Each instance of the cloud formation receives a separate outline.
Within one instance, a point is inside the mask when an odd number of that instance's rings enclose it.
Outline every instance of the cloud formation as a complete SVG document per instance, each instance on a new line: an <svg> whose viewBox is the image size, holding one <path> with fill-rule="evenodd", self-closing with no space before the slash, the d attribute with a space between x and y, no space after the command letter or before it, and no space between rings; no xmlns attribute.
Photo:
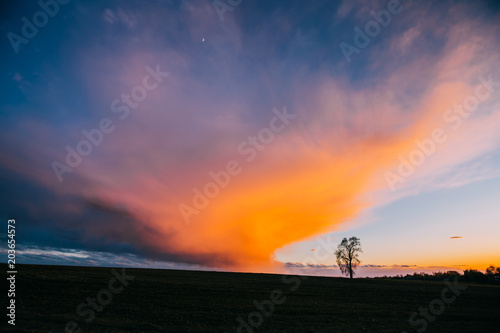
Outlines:
<svg viewBox="0 0 500 333"><path fill-rule="evenodd" d="M389 190L383 173L398 167L399 159L415 150L415 141L426 139L436 127L451 127L442 114L475 92L481 76L498 77L498 25L475 17L470 11L486 11L483 5L461 4L450 10L445 4L412 4L347 67L337 44L352 37L352 27L366 21L370 9L379 7L379 2L314 6L311 13L301 10L305 3L273 4L264 12L252 3L242 7L221 23L209 4L161 7L111 2L105 5L77 5L73 10L74 20L66 35L58 34L63 65L49 59L37 60L44 70L20 69L8 77L19 98L6 101L1 155L2 181L11 191L2 195L9 212L25 220L27 244L136 255L155 260L246 270L274 265L273 256L275 249L333 230L359 215L364 209L427 190L452 187L498 175L493 164L474 164L500 147L497 125L500 117L498 94L489 99L456 130L447 131L448 138L395 193ZM103 117L111 118L116 127L88 157L59 183L50 166L52 161L65 161L67 145L74 147L84 138L81 131L93 129ZM230 160L238 161L243 170L187 225L178 207L183 203L191 205L196 191L212 180L208 173L222 171ZM129 106L130 115L123 120L110 107L113 101L141 83L147 66L158 66L172 74L136 107ZM273 119L272 109L285 107L297 117L267 145L255 146L256 157L250 163L238 149L240 142L250 141ZM262 17L262 24L249 30L248 26L257 17ZM330 13L334 20L317 20L319 13Z"/></svg>

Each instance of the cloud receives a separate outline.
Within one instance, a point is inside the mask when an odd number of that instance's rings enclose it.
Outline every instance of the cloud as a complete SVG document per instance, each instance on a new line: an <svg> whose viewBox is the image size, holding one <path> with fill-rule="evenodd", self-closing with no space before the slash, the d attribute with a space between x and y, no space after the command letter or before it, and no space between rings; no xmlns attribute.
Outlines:
<svg viewBox="0 0 500 333"><path fill-rule="evenodd" d="M103 18L107 23L113 24L119 22L121 23L129 29L134 29L137 24L137 20L134 14L132 13L126 13L121 9L114 11L110 9L105 9L104 11Z"/></svg>
<svg viewBox="0 0 500 333"><path fill-rule="evenodd" d="M436 272L444 272L452 270L462 270L472 267L468 265L435 266L424 266L412 264L397 264L389 265L365 264L357 267L356 272L356 276L361 277L371 277L387 275L392 276L402 274L412 274L416 272L424 272L430 274ZM285 269L285 273L290 274L314 275L323 276L343 276L339 270L337 265L323 265L307 264L292 262L281 263Z"/></svg>
<svg viewBox="0 0 500 333"><path fill-rule="evenodd" d="M461 236L454 236L450 237L450 239L459 239L464 237Z"/></svg>
<svg viewBox="0 0 500 333"><path fill-rule="evenodd" d="M318 264L306 263L306 264L290 262L285 262L287 263L283 263L283 266L289 268L289 267L302 268L321 268L319 269L334 268L339 266L332 264Z"/></svg>
<svg viewBox="0 0 500 333"><path fill-rule="evenodd" d="M1 132L2 182L15 193L2 195L10 214L18 214L30 228L26 244L115 254L126 253L154 260L237 269L273 266L273 252L282 246L335 230L370 207L423 191L462 185L494 174L494 165L473 164L499 147L497 100L491 100L443 145L396 193L389 192L383 174L397 166L399 156L409 154L415 147L415 140L424 140L435 127L443 125L443 112L475 91L478 76L491 72L498 60L497 28L466 17L466 7L446 19L447 7L426 13L427 7L415 7L406 20L393 21L384 39L362 51L356 68L349 71L324 49L325 38L307 25L295 27L281 10L272 11L272 19L249 31L232 13L222 26L209 3L187 9L130 6L118 9L90 8L88 16L99 12L97 25L82 21L74 43L65 44L70 70L52 78L53 82L36 81L29 95L41 100L47 114L24 113ZM53 160L64 161L66 144L74 148L84 138L81 130L95 128L103 117L112 119L116 127L70 175L60 184L49 166ZM205 184L213 181L209 173L222 171L230 160L238 161L243 170L186 225L178 207L182 204L192 205L196 189L203 191ZM154 90L122 121L110 108L111 103L143 82L145 67L158 65L172 74ZM268 126L275 107L282 109L283 105L297 117L249 162L238 151L238 145ZM372 6L350 6L344 2L338 15L365 15ZM291 262L289 267L324 269L336 265L298 266ZM422 49L422 37L430 35L434 44ZM113 27L118 22L134 30L134 39L126 30ZM351 27L341 34L352 37Z"/></svg>
<svg viewBox="0 0 500 333"><path fill-rule="evenodd" d="M42 263L48 265L64 265L120 267L162 268L173 269L200 270L206 270L206 267L198 265L173 263L168 262L151 260L139 255L130 253L117 253L94 251L82 250L67 248L61 248L33 246L20 246L18 251L19 255L18 260L20 264L38 264ZM7 253L1 249L0 253Z"/></svg>

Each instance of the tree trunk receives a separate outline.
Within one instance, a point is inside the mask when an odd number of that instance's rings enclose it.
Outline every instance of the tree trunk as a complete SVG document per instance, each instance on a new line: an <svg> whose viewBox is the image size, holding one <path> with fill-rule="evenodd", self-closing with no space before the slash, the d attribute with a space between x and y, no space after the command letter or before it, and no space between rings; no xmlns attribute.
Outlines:
<svg viewBox="0 0 500 333"><path fill-rule="evenodd" d="M353 274L352 261L351 257L349 257L349 264L348 268L349 268L350 279L352 279L353 278Z"/></svg>

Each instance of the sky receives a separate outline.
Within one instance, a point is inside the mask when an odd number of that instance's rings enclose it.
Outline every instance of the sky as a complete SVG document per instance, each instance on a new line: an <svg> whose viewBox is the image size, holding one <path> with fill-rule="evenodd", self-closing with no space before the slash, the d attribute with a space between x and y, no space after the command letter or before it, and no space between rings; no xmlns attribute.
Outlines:
<svg viewBox="0 0 500 333"><path fill-rule="evenodd" d="M343 237L359 237L363 250L357 276L376 276L500 266L500 128L500 5L494 1L252 1L248 0L110 1L43 0L2 2L0 13L1 54L0 71L0 146L1 220L16 219L16 248L19 263L106 266L121 266L341 276L333 253ZM2 252L7 253L7 233L2 233Z"/></svg>

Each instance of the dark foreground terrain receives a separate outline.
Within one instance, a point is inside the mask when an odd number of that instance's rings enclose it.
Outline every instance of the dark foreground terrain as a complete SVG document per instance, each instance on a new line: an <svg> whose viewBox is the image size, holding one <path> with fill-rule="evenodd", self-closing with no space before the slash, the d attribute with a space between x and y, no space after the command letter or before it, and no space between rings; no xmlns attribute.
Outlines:
<svg viewBox="0 0 500 333"><path fill-rule="evenodd" d="M456 290L456 297L444 282L431 282L308 277L304 279L294 276L275 275L140 269L114 269L121 280L116 278L112 268L17 265L16 296L16 326L7 325L6 306L3 307L1 331L28 332L65 332L65 326L78 332L238 332L267 332L414 332L427 326L424 332L500 332L500 286L469 285L464 291ZM428 312L428 319L418 314L409 322L410 316L421 309ZM3 277L2 290L4 302L8 288ZM103 304L87 304L97 297ZM124 279L123 273L135 279ZM7 271L6 265L1 265L2 271ZM433 306L435 315L428 309ZM447 303L443 310L440 305Z"/></svg>

